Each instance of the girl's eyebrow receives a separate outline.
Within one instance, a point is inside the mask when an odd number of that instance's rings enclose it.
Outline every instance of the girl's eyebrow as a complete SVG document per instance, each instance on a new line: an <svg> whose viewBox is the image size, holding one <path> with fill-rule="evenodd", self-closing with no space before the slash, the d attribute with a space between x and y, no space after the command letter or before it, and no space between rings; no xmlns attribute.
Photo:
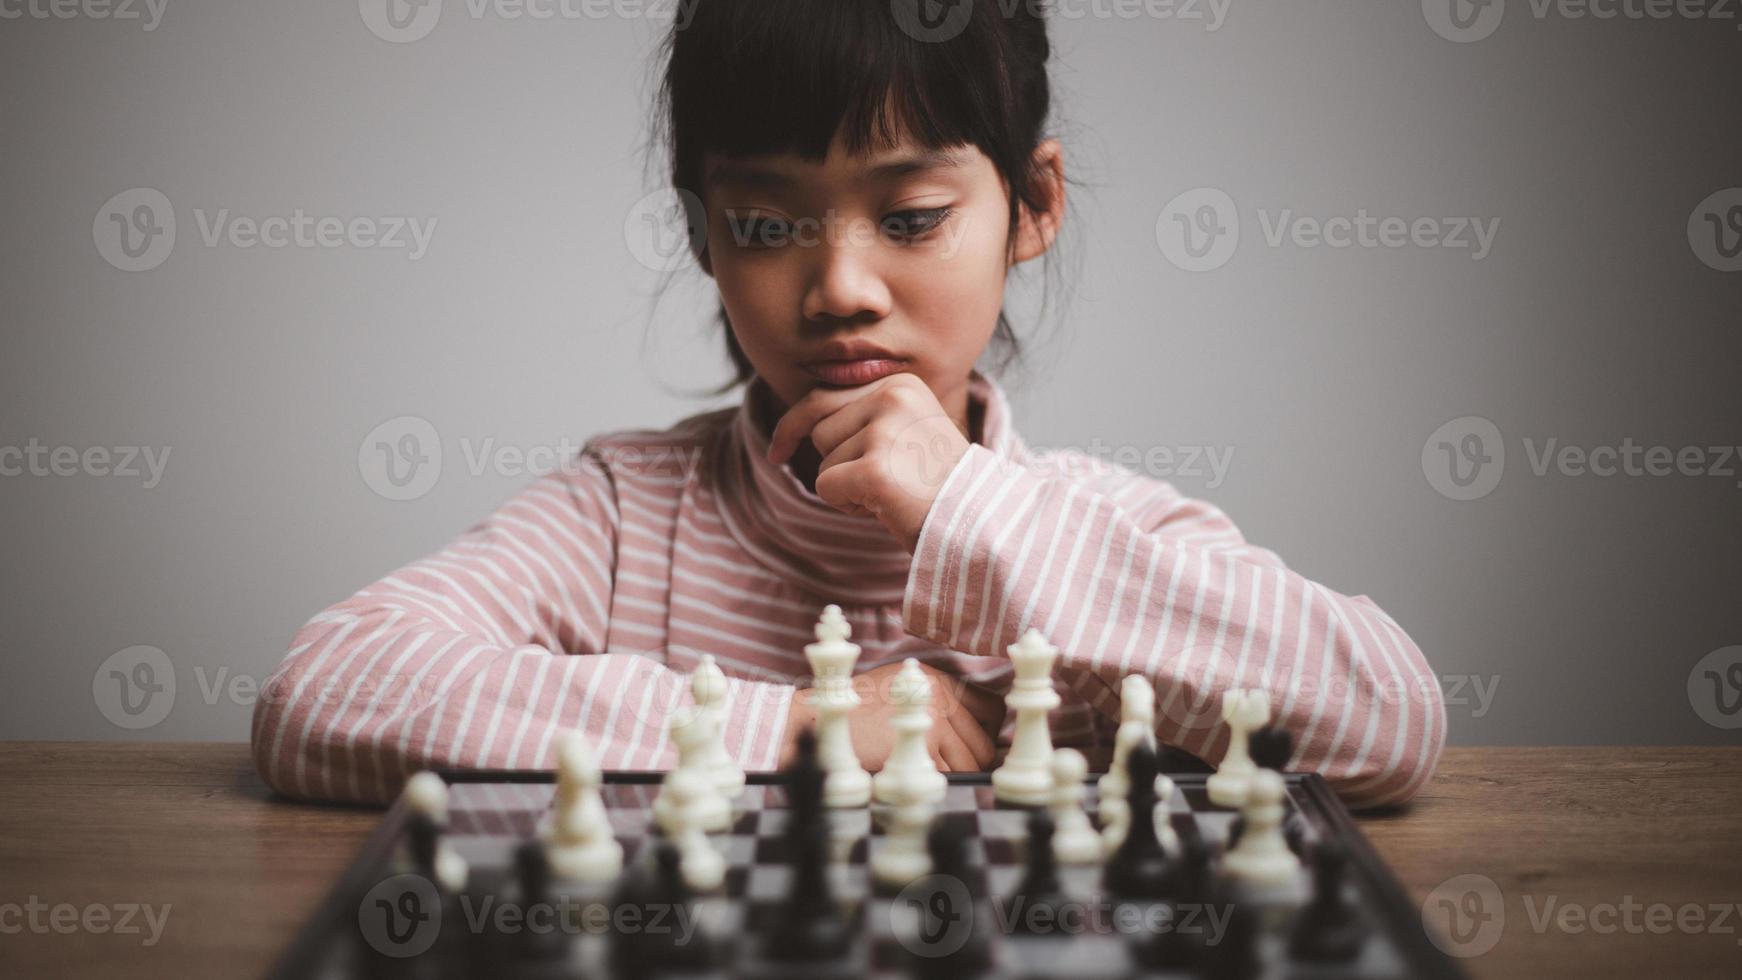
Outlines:
<svg viewBox="0 0 1742 980"><path fill-rule="evenodd" d="M710 189L727 186L743 189L753 188L784 189L796 183L794 178L777 167L743 160L720 160L710 167L704 184ZM889 180L942 169L959 169L967 164L959 154L946 150L938 149L904 155L865 166L855 177L863 181Z"/></svg>

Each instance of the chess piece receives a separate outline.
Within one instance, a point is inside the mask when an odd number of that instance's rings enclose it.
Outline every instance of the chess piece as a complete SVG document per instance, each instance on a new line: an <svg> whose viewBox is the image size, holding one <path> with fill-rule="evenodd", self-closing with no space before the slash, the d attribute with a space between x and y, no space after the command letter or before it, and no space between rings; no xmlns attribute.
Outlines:
<svg viewBox="0 0 1742 980"><path fill-rule="evenodd" d="M569 972L566 957L569 939L560 922L552 922L549 928L529 928L528 923L537 922L541 925L558 910L551 889L553 871L545 843L535 837L522 842L514 852L515 885L512 894L503 901L518 910L518 926L494 935L494 942L483 948L494 950L494 972L519 980L558 980ZM486 929L497 919L493 917L485 922Z"/></svg>
<svg viewBox="0 0 1742 980"><path fill-rule="evenodd" d="M1239 808L1245 800L1256 766L1249 754L1248 737L1251 732L1263 726L1270 720L1270 706L1266 694L1260 690L1230 690L1224 694L1222 716L1230 731L1229 746L1216 773L1210 776L1206 784L1210 801L1220 807Z"/></svg>
<svg viewBox="0 0 1742 980"><path fill-rule="evenodd" d="M682 818L693 823L705 832L726 830L731 824L732 814L730 801L717 790L715 782L704 766L707 748L714 737L714 718L704 710L694 706L676 711L668 722L670 737L678 752L678 760L672 771L667 774L653 805L654 821L670 836L676 837L679 817L674 811L675 803L669 789L672 774L680 770L698 773L703 777L700 792L686 805L693 811Z"/></svg>
<svg viewBox="0 0 1742 980"><path fill-rule="evenodd" d="M928 796L929 792L918 773L898 773L897 779L881 782L893 805L886 833L870 857L870 871L877 883L887 888L899 889L931 872L931 862L927 847L927 835L936 810Z"/></svg>
<svg viewBox="0 0 1742 980"><path fill-rule="evenodd" d="M1057 861L1066 864L1094 864L1103 857L1103 839L1093 828L1083 805L1087 790L1085 783L1087 763L1081 752L1070 748L1058 748L1053 754L1051 769L1053 788L1049 803L1053 827L1052 842Z"/></svg>
<svg viewBox="0 0 1742 980"><path fill-rule="evenodd" d="M958 823L937 820L928 835L927 842L933 869L926 881L932 885L928 895L920 896L919 929L902 944L913 955L910 964L914 975L924 980L956 980L978 976L991 966L992 952L988 937L998 930L982 903L976 900L966 885L970 877L965 829Z"/></svg>
<svg viewBox="0 0 1742 980"><path fill-rule="evenodd" d="M1065 899L1057 868L1058 839L1054 820L1047 809L1033 809L1029 815L1027 851L1023 876L1009 899L1009 913L1016 929L1034 933L1056 933L1060 931L1059 910Z"/></svg>
<svg viewBox="0 0 1742 980"><path fill-rule="evenodd" d="M711 936L702 928L691 895L683 878L679 848L669 840L657 843L652 870L642 867L634 874L625 876L612 903L617 910L634 909L636 922L649 923L660 921L693 923L692 928L637 928L614 933L610 954L613 975L623 977L646 977L669 974L688 975L705 973L718 960Z"/></svg>
<svg viewBox="0 0 1742 980"><path fill-rule="evenodd" d="M699 811L697 803L716 792L708 775L700 770L678 768L669 775L667 785L672 796L672 812L676 817L675 826L667 831L680 853L680 869L685 886L696 891L711 891L720 887L724 880L726 869L724 858L712 845L701 826L696 821Z"/></svg>
<svg viewBox="0 0 1742 980"><path fill-rule="evenodd" d="M724 703L727 693L725 675L718 666L713 655L707 654L702 656L691 676L692 699L698 708L710 715L713 735L706 745L697 764L713 778L716 791L729 800L741 794L746 787L746 776L727 749L724 736L725 726L725 712Z"/></svg>
<svg viewBox="0 0 1742 980"><path fill-rule="evenodd" d="M1097 785L1098 811L1108 847L1116 847L1123 838L1127 813L1124 808L1129 785L1127 768L1129 753L1138 744L1155 745L1155 693L1148 679L1139 673L1125 676L1121 686L1121 722L1115 733L1113 756L1107 773L1102 776Z"/></svg>
<svg viewBox="0 0 1742 980"><path fill-rule="evenodd" d="M1257 895L1288 902L1298 899L1301 885L1301 862L1289 847L1284 829L1286 786L1281 775L1271 768L1256 768L1249 779L1240 818L1241 829L1236 843L1222 861L1225 872L1252 896ZM1277 731L1280 738L1288 738L1286 732Z"/></svg>
<svg viewBox="0 0 1742 980"><path fill-rule="evenodd" d="M930 709L933 697L931 682L916 659L907 658L892 684L889 699L899 707L891 723L897 733L897 740L883 768L872 780L874 798L880 803L895 803L899 787L918 795L927 803L941 803L947 789L947 779L938 769L927 748L926 737L933 723Z"/></svg>
<svg viewBox="0 0 1742 980"><path fill-rule="evenodd" d="M845 955L852 938L852 927L833 895L828 873L829 855L829 832L827 820L820 813L817 819L806 821L800 830L789 827L789 843L794 847L789 891L784 901L779 919L780 926L765 937L765 956L774 961L813 963L839 960Z"/></svg>
<svg viewBox="0 0 1742 980"><path fill-rule="evenodd" d="M1026 805L1045 805L1050 799L1052 787L1051 764L1052 748L1048 717L1049 712L1060 705L1061 699L1053 688L1051 674L1058 650L1047 642L1037 629L1030 628L1007 651L1015 667L1016 680L1006 699L1007 707L1017 713L1016 730L1004 763L991 774L996 798L1003 802Z"/></svg>
<svg viewBox="0 0 1742 980"><path fill-rule="evenodd" d="M448 786L438 774L422 771L411 776L404 785L403 793L409 812L406 823L408 848L412 863L436 885L449 893L458 893L464 889L468 873L468 865L441 836L447 822Z"/></svg>
<svg viewBox="0 0 1742 980"><path fill-rule="evenodd" d="M816 642L807 645L804 650L816 681L809 695L816 714L816 730L819 760L827 775L824 787L824 803L830 807L861 807L870 803L871 777L861 766L852 743L847 715L861 701L850 685L853 669L861 648L847 640L852 630L838 605L828 604L815 627Z"/></svg>
<svg viewBox="0 0 1742 980"><path fill-rule="evenodd" d="M1314 848L1312 862L1313 895L1298 917L1290 937L1290 954L1294 959L1306 962L1345 963L1356 959L1370 931L1362 919L1358 906L1344 894L1343 883L1347 855L1335 840L1325 840Z"/></svg>
<svg viewBox="0 0 1742 980"><path fill-rule="evenodd" d="M1157 833L1155 792L1157 759L1154 751L1147 745L1137 745L1128 758L1130 785L1127 801L1131 816L1128 829L1120 845L1108 858L1103 868L1103 882L1108 892L1118 898L1137 901L1155 901L1167 898L1173 886L1173 870Z"/></svg>
<svg viewBox="0 0 1742 980"><path fill-rule="evenodd" d="M602 775L597 761L585 736L576 730L560 735L557 747L557 786L551 820L544 834L549 847L544 853L552 870L561 878L584 882L602 882L612 880L622 870L623 848L616 839L600 794Z"/></svg>

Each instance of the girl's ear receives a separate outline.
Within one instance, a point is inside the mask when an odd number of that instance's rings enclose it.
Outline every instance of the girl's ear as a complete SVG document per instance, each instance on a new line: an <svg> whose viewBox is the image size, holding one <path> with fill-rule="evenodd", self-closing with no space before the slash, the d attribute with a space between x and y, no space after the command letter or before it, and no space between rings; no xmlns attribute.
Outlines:
<svg viewBox="0 0 1742 980"><path fill-rule="evenodd" d="M1021 206L1012 265L1040 256L1048 249L1056 237L1065 212L1065 186L1061 145L1057 139L1049 138L1038 145L1034 153L1032 170L1036 180L1036 188L1046 205L1040 210L1031 210L1025 205Z"/></svg>

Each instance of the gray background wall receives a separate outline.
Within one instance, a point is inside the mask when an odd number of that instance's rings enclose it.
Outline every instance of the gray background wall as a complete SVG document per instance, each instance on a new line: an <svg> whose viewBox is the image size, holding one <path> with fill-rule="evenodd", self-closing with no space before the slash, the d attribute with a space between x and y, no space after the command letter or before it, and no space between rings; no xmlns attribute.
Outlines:
<svg viewBox="0 0 1742 980"><path fill-rule="evenodd" d="M1711 194L1742 186L1735 94L1742 89L1742 24L1734 19L1599 20L1510 0L1452 41L1441 2L1242 2L1153 14L1080 0L1054 26L1060 127L1075 177L1064 259L1074 295L1037 334L1033 271L1013 287L1010 310L1030 344L1030 369L1005 378L1025 437L1044 445L1210 448L1233 459L1225 475L1173 472L1182 489L1222 504L1251 537L1339 591L1371 594L1409 629L1445 678L1455 743L1722 742L1737 739L1703 674L1741 659L1742 460L1706 458L1726 474L1604 477L1531 465L1542 445L1716 447L1742 443L1742 273L1716 255L1700 209ZM170 0L155 23L92 16L0 18L0 441L13 474L0 477L0 738L245 739L253 692L308 615L457 534L529 478L509 457L474 465L484 448L554 449L615 427L660 425L717 403L685 396L725 377L706 278L688 270L666 294L625 237L658 174L641 169L654 45L668 17L528 18L448 0L425 37L391 44L369 28L375 5ZM1486 255L1455 247L1308 248L1264 234L1286 209L1294 216L1465 217L1500 223ZM409 217L436 225L425 254L370 246L246 248L201 235L225 208L229 217ZM377 425L408 415L443 459L438 480L408 501L367 462ZM1196 188L1225 191L1241 236L1226 264L1201 272L1180 268L1175 210L1196 214ZM173 249L153 269L125 272L109 212L131 215L137 187L161 192L178 225ZM140 645L164 651L177 693L158 719L117 711L106 670L142 657ZM1461 447L1470 416L1492 422L1478 500L1458 500L1437 443ZM114 475L87 448L139 446L170 453L160 479ZM17 452L70 446L32 471ZM1734 189L1703 207L1723 219L1742 199Z"/></svg>

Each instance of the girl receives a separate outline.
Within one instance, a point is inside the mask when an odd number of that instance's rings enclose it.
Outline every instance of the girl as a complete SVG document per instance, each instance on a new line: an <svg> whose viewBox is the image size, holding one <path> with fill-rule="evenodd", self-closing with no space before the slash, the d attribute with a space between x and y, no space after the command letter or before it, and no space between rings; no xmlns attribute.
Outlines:
<svg viewBox="0 0 1742 980"><path fill-rule="evenodd" d="M745 770L774 769L809 718L802 650L825 603L840 604L863 651L852 737L867 769L878 769L892 744L886 683L905 657L921 659L936 688L930 751L944 769L988 769L1013 724L1001 707L1013 675L1005 650L1031 625L1059 647L1054 744L1104 746L1119 716L1121 679L1141 672L1158 691L1157 737L1215 763L1227 747L1217 710L1225 690L1260 687L1298 744L1292 767L1321 771L1354 806L1408 799L1431 773L1446 727L1437 683L1405 631L1366 597L1347 597L1289 571L1274 553L1248 543L1222 512L1157 480L1071 452L1029 449L1016 433L1002 389L975 366L989 346L1015 343L1000 307L1008 270L1049 251L1066 210L1061 146L1043 135L1049 103L1047 26L1033 5L981 0L949 7L942 22L906 16L886 0L701 0L669 37L660 104L673 185L698 205L693 257L719 287L727 348L744 390L739 407L695 415L665 430L600 434L563 470L536 481L459 539L317 615L299 633L256 710L252 744L269 785L297 797L383 802L409 772L426 767L548 767L555 731L584 730L610 769L668 768L667 718L691 699L687 675L710 653L727 675L726 744Z"/></svg>

